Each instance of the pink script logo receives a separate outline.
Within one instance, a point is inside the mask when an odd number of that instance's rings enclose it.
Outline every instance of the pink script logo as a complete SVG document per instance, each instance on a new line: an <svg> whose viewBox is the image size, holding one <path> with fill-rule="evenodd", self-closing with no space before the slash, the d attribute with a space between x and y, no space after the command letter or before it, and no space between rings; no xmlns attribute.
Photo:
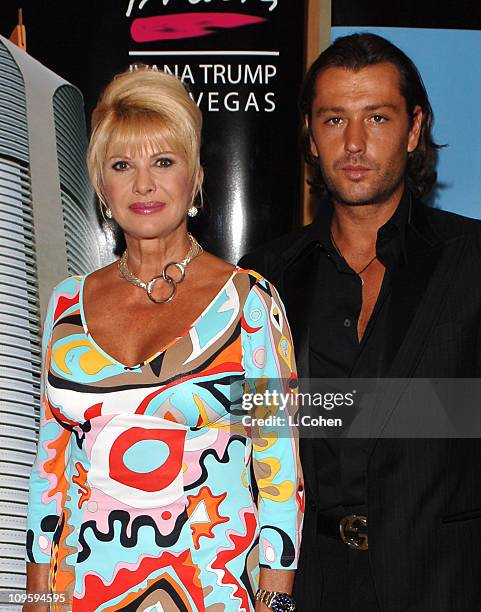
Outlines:
<svg viewBox="0 0 481 612"><path fill-rule="evenodd" d="M234 28L262 22L266 19L255 16L233 13L185 13L141 18L134 19L131 26L131 35L133 40L138 43L165 40L192 38L210 35L220 28Z"/></svg>

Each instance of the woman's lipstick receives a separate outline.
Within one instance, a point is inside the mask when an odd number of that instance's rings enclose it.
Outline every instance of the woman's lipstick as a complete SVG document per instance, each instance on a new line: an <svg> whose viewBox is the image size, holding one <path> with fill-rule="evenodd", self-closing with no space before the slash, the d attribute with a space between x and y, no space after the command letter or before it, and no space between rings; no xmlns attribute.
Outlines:
<svg viewBox="0 0 481 612"><path fill-rule="evenodd" d="M135 202L129 206L129 209L136 214L147 215L155 213L161 211L165 207L165 203L157 201L150 201L148 202Z"/></svg>

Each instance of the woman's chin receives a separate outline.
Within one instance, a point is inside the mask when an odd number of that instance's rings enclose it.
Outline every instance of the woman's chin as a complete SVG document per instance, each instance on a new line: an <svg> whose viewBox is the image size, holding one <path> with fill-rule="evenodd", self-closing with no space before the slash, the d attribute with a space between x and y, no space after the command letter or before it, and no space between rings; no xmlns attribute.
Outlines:
<svg viewBox="0 0 481 612"><path fill-rule="evenodd" d="M134 227L133 226L122 228L125 236L138 240L153 240L166 237L175 232L175 228L170 226L166 229L165 225L159 226L159 224L142 224L141 228L138 225Z"/></svg>

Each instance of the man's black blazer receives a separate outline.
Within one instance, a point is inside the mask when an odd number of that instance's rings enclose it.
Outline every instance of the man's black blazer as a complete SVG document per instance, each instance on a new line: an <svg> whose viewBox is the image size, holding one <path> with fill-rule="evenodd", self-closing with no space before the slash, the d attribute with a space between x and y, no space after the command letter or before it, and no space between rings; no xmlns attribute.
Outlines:
<svg viewBox="0 0 481 612"><path fill-rule="evenodd" d="M481 441L477 439L379 439L372 439L367 472L367 489L369 532L369 557L380 608L383 612L481 612ZM481 222L431 208L413 200L406 232L407 261L393 277L386 343L389 367L384 376L391 378L473 378L481 376ZM251 268L266 276L278 289L284 301L293 335L300 378L309 376L309 332L310 302L318 268L319 248L308 225L243 258L239 265ZM319 554L316 545L317 508L320 497L317 445L323 440L301 440L301 454L306 486L306 512L300 563L296 579L295 594L300 612L317 612L321 609L322 583Z"/></svg>

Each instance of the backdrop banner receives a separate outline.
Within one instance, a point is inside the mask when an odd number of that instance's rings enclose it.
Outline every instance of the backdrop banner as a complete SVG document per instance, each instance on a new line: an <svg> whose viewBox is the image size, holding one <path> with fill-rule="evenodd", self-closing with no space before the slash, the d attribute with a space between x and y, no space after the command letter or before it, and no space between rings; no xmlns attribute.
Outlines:
<svg viewBox="0 0 481 612"><path fill-rule="evenodd" d="M298 127L297 97L303 70L305 0L293 2L273 0L105 0L96 4L81 2L66 3L56 0L48 3L31 3L23 10L28 36L28 51L46 66L79 87L84 94L88 119L101 90L114 74L135 63L153 64L182 78L203 112L205 124L202 157L205 170L205 210L192 225L193 232L205 248L233 262L244 253L269 239L290 231L298 218L300 182L300 163L298 159Z"/></svg>
<svg viewBox="0 0 481 612"><path fill-rule="evenodd" d="M290 230L297 212L300 181L296 152L298 123L296 100L303 68L304 3L280 2L273 0L190 2L182 0L167 2L130 0L125 16L130 25L129 56L131 60L155 64L160 68L178 75L189 87L204 115L205 123L203 157L206 174L206 214L197 224L196 233L207 247L233 261L255 245Z"/></svg>

